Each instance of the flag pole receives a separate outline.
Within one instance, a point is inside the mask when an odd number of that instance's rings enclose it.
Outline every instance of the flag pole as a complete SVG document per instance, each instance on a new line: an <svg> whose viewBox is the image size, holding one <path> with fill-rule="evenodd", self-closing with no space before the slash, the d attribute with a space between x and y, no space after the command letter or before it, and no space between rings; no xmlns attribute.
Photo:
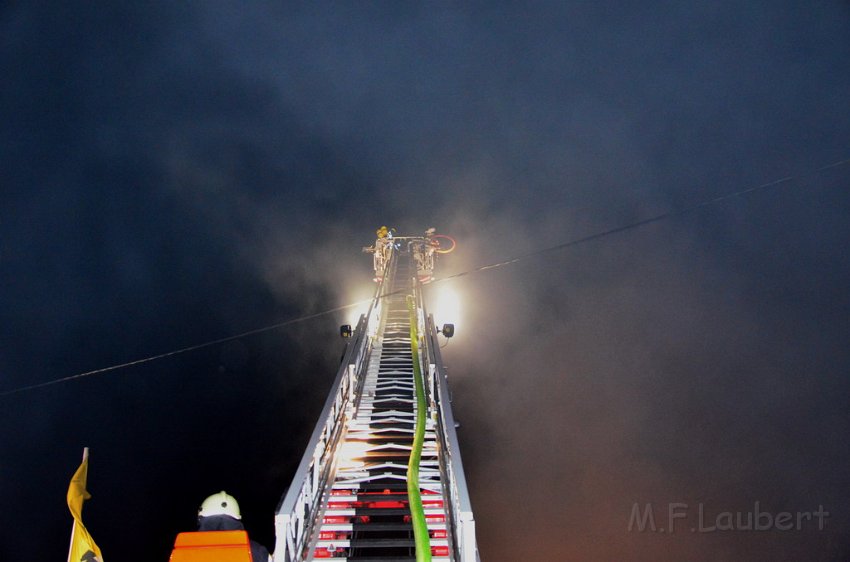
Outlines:
<svg viewBox="0 0 850 562"><path fill-rule="evenodd" d="M73 547L74 541L74 537L76 529L76 519L72 523L72 528L68 554L67 561L71 562L71 555ZM89 454L89 448L84 446L82 461L84 463L88 460Z"/></svg>

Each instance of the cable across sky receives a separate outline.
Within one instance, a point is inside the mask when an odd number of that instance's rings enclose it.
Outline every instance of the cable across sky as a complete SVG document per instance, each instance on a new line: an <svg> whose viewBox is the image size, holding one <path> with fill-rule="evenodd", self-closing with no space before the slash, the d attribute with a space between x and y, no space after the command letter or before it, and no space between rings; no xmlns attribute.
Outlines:
<svg viewBox="0 0 850 562"><path fill-rule="evenodd" d="M483 265L461 272L433 279L433 284L460 277L509 265L544 254L556 252L644 226L683 215L738 197L788 184L805 176L817 174L846 165L850 162L850 157L821 167L801 175L784 177L752 187L725 194L678 209L668 211L630 223L506 259L502 261ZM0 392L0 397L3 397L138 365L186 353L297 324L362 305L372 301L367 299L309 314L245 332L114 365L38 383L23 386ZM385 296L395 294L391 292Z"/></svg>

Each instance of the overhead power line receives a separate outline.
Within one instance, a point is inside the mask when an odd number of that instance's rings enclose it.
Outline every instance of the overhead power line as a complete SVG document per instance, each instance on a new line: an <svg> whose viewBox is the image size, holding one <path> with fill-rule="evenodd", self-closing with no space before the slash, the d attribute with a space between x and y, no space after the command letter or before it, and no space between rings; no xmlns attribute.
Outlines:
<svg viewBox="0 0 850 562"><path fill-rule="evenodd" d="M485 265L469 270L434 280L435 282L459 277L478 272L513 264L522 260L548 253L562 250L626 231L696 211L702 208L758 191L779 186L798 179L794 176L788 176L753 187L726 194L685 207L661 213L657 215L566 242L516 256L504 261ZM845 159L829 165L824 166L809 173L815 174L850 163L850 159Z"/></svg>
<svg viewBox="0 0 850 562"><path fill-rule="evenodd" d="M361 301L354 303L318 312L238 334L218 339L131 361L56 379L0 392L0 397L13 394L45 387L73 380L146 363L165 358L194 351L250 336L274 330L358 306L371 301Z"/></svg>
<svg viewBox="0 0 850 562"><path fill-rule="evenodd" d="M510 265L534 257L563 250L647 225L690 213L706 207L755 192L776 187L797 180L800 176L787 176L760 185L711 198L682 208L669 211L660 214L562 243L515 256L503 261L484 265L444 277L436 278L431 282L437 283L476 273ZM216 345L285 327L363 305L367 300L336 307L234 335L119 364L80 373L44 382L23 386L0 392L0 397L6 396L134 366ZM813 175L848 164L850 158L820 167L805 175Z"/></svg>

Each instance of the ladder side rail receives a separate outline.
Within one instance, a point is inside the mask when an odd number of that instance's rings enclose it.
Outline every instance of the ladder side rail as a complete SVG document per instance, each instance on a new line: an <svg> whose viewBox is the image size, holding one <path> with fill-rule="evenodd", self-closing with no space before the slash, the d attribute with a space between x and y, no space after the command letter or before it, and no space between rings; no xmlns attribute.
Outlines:
<svg viewBox="0 0 850 562"><path fill-rule="evenodd" d="M450 491L448 498L450 505L450 514L452 518L453 537L456 542L456 555L458 562L475 562L479 560L475 530L475 522L463 467L455 424L451 406L451 400L445 368L442 361L436 327L432 315L428 314L427 319L427 344L429 359L433 366L437 392L436 401L439 405L438 430L438 439L445 455L446 480Z"/></svg>
<svg viewBox="0 0 850 562"><path fill-rule="evenodd" d="M320 510L324 492L328 482L336 450L345 425L345 418L352 415L353 408L359 400L359 395L362 389L369 353L380 322L383 298L392 283L380 282L377 287L368 311L360 317L355 332L355 337L348 345L334 382L291 484L281 499L275 517L276 539L274 554L274 562L293 562L300 559L310 543L310 533ZM390 259L395 257L391 252Z"/></svg>
<svg viewBox="0 0 850 562"><path fill-rule="evenodd" d="M451 457L451 448L445 430L445 418L442 413L442 403L435 391L434 399L436 404L434 412L434 417L439 453L439 466L441 474L441 478L445 484L444 488L447 492L444 497L447 504L448 525L447 527L449 542L451 546L451 562L458 562L461 558L460 516L458 508L459 500L455 483L454 468ZM428 337L428 369L432 379L445 378L444 370L438 368L442 363L435 355L435 349L439 350L439 343L434 333L435 338ZM449 400L452 399L448 393Z"/></svg>
<svg viewBox="0 0 850 562"><path fill-rule="evenodd" d="M337 446L343 426L341 422L351 398L352 388L349 365L353 354L361 355L355 352L364 347L368 340L364 337L366 318L364 314L358 323L356 339L348 347L332 388L289 489L282 499L275 518L276 534L275 559L289 562L300 559L300 555L309 538L309 530L324 488L334 451Z"/></svg>
<svg viewBox="0 0 850 562"><path fill-rule="evenodd" d="M364 338L366 344L358 346L354 362L349 362L346 352L338 377L342 376L342 369L347 368L350 381L349 398L344 408L340 412L336 426L338 431L333 447L327 448L324 469L324 473L320 490L316 490L316 498L312 508L308 531L304 533L302 545L298 551L302 557L297 560L314 560L310 555L320 539L315 530L321 527L320 523L328 503L338 465L338 447L344 442L347 431L347 423L354 418L359 407L376 336L381 331L383 318L382 313L384 300L392 291L394 284L396 256L390 248L389 258L385 263L383 280L379 284L369 309L361 320L366 319L362 335L359 331L362 325L358 322L358 335Z"/></svg>
<svg viewBox="0 0 850 562"><path fill-rule="evenodd" d="M326 485L335 451L344 426L344 418L350 411L355 395L362 385L362 374L372 340L369 334L369 325L380 308L379 302L383 287L383 283L376 289L376 295L367 313L360 316L354 338L348 346L332 387L290 486L282 498L275 517L276 536L275 561L291 562L300 559L300 555L309 541L309 533Z"/></svg>

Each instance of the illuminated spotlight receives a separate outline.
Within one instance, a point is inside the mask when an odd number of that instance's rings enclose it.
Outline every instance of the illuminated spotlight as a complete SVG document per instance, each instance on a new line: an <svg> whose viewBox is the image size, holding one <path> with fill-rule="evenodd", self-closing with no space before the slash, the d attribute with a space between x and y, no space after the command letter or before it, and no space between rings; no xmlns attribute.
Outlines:
<svg viewBox="0 0 850 562"><path fill-rule="evenodd" d="M434 318L436 324L451 322L456 323L461 321L461 314L460 299L457 293L451 287L435 287L433 298L431 299L433 303L431 312Z"/></svg>

